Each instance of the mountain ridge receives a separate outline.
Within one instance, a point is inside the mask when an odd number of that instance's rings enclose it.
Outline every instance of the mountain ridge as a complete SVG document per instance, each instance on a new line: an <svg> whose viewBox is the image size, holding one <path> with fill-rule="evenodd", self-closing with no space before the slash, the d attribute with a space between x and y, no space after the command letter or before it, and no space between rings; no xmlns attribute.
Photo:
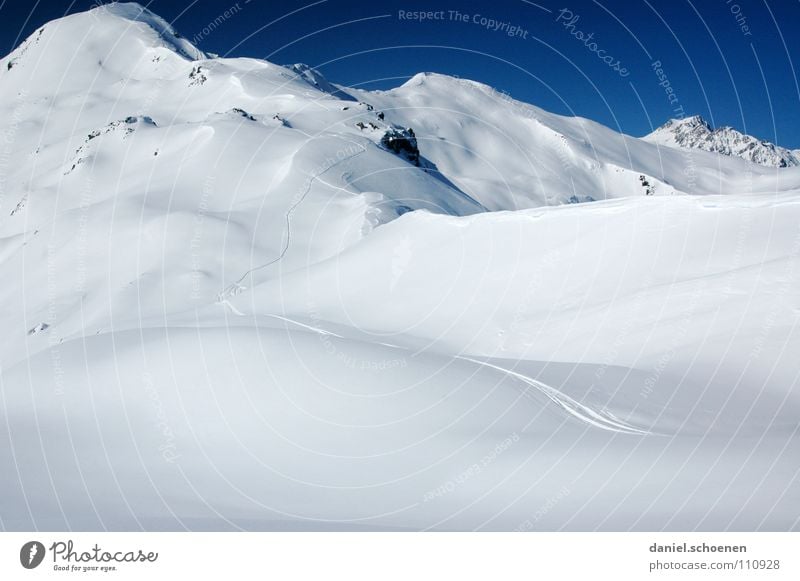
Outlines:
<svg viewBox="0 0 800 581"><path fill-rule="evenodd" d="M741 132L729 126L724 126L714 129L705 119L698 115L683 118L671 119L642 139L662 145L692 149L698 149L731 157L738 157L763 166L780 168L800 166L800 156L797 152Z"/></svg>

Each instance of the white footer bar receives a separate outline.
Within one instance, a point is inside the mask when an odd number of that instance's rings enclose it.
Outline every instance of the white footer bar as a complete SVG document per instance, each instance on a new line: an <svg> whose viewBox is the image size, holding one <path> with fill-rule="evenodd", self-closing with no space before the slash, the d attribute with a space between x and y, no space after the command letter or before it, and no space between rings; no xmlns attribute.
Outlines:
<svg viewBox="0 0 800 581"><path fill-rule="evenodd" d="M436 580L589 579L593 580L700 579L748 579L800 580L800 533L296 533L0 533L0 579L148 579L214 579L347 580L390 580L407 581Z"/></svg>

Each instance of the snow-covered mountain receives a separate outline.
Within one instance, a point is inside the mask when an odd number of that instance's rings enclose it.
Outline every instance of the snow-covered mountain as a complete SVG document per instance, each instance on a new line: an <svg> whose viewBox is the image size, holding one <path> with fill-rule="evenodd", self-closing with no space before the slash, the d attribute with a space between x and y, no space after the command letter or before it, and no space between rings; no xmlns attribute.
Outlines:
<svg viewBox="0 0 800 581"><path fill-rule="evenodd" d="M800 165L800 156L797 151L793 151L742 133L731 127L721 127L714 129L700 116L693 116L681 119L672 119L645 137L645 140L663 145L701 150L744 159L763 166L780 168Z"/></svg>
<svg viewBox="0 0 800 581"><path fill-rule="evenodd" d="M279 66L262 60L210 58L177 34L165 21L137 4L109 4L47 23L0 63L0 388L4 410L0 425L0 521L5 529L216 529L796 529L799 397L796 354L800 345L800 168L773 169L702 150L669 147L628 136L585 119L558 116L512 99L478 82L424 73L391 91L367 91L337 86L306 65Z"/></svg>

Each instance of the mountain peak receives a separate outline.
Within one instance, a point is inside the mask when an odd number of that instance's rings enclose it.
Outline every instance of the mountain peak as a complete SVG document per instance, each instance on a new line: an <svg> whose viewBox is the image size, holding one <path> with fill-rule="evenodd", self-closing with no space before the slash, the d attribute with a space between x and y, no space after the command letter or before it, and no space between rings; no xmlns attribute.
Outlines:
<svg viewBox="0 0 800 581"><path fill-rule="evenodd" d="M400 86L417 86L425 83L427 79L435 74L431 72L420 72L415 74L411 77L404 83Z"/></svg>
<svg viewBox="0 0 800 581"><path fill-rule="evenodd" d="M162 20L157 15L137 2L109 2L111 3L99 4L91 9L86 13L106 13L130 20L139 20L143 18L148 19L154 19Z"/></svg>
<svg viewBox="0 0 800 581"><path fill-rule="evenodd" d="M183 37L165 20L145 7L135 2L114 2L100 5L83 14L95 17L102 16L114 17L133 22L145 24L156 33L163 43L180 55L190 60L202 60L207 58L205 54Z"/></svg>
<svg viewBox="0 0 800 581"><path fill-rule="evenodd" d="M83 68L90 62L106 64L115 60L124 61L130 66L135 59L157 56L148 51L166 49L188 61L207 59L205 54L184 38L164 19L137 3L109 3L94 7L89 11L71 14L49 22L30 35L19 47L2 60L7 71L17 68L16 75L30 60L29 75L42 77L60 72L59 79L67 69L77 65Z"/></svg>
<svg viewBox="0 0 800 581"><path fill-rule="evenodd" d="M62 91L83 91L87 86L110 85L125 80L151 80L179 70L193 61L207 59L206 55L178 33L168 22L141 5L134 3L111 3L98 6L86 12L70 14L47 23L35 31L10 54L0 61L0 74L4 75L0 87L0 93L14 94L23 89L32 95L49 95L52 91L52 84L57 81Z"/></svg>
<svg viewBox="0 0 800 581"><path fill-rule="evenodd" d="M403 87L416 87L431 83L470 83L476 85L480 85L482 84L475 81L471 81L448 75L434 72L425 71L417 73L400 86Z"/></svg>
<svg viewBox="0 0 800 581"><path fill-rule="evenodd" d="M673 147L696 149L733 157L738 157L757 164L770 167L788 167L800 165L800 158L796 153L767 141L748 135L728 126L713 129L709 123L699 115L676 119L672 119L642 139L652 142Z"/></svg>
<svg viewBox="0 0 800 581"><path fill-rule="evenodd" d="M669 120L663 127L671 126L672 127L678 126L689 127L703 127L710 131L713 131L710 125L700 114L687 117L674 119Z"/></svg>

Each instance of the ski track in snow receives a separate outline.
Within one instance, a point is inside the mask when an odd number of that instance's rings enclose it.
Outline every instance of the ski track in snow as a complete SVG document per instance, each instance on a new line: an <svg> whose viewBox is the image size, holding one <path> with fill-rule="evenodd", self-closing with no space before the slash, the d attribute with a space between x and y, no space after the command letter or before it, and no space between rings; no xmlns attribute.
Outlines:
<svg viewBox="0 0 800 581"><path fill-rule="evenodd" d="M250 269L240 276L237 280L218 295L218 304L229 307L233 313L239 316L244 315L230 303L228 299L239 294L248 288L241 283L247 278L254 273L277 263L286 255L291 243L291 213L299 206L309 193L315 179L326 185L331 186L318 178L344 162L349 161L366 152L367 148L363 145L352 141L348 142L362 149L359 152L337 161L314 175L307 181L307 185L302 195L288 209L285 216L285 241L281 251L277 257L261 265ZM302 146L304 147L309 143L313 142L313 137Z"/></svg>
<svg viewBox="0 0 800 581"><path fill-rule="evenodd" d="M657 435L652 431L636 427L617 419L609 417L601 412L596 411L578 402L555 388L522 374L488 362L456 354L454 358L463 360L494 369L521 381L543 394L571 416L576 419L586 424L608 431L644 436ZM529 392L526 388L523 393L528 394Z"/></svg>
<svg viewBox="0 0 800 581"><path fill-rule="evenodd" d="M265 316L278 319L296 325L300 327L317 333L321 335L327 336L331 336L342 339L345 339L345 337L341 335L325 330L321 328L301 323L293 319L275 314L266 314Z"/></svg>

